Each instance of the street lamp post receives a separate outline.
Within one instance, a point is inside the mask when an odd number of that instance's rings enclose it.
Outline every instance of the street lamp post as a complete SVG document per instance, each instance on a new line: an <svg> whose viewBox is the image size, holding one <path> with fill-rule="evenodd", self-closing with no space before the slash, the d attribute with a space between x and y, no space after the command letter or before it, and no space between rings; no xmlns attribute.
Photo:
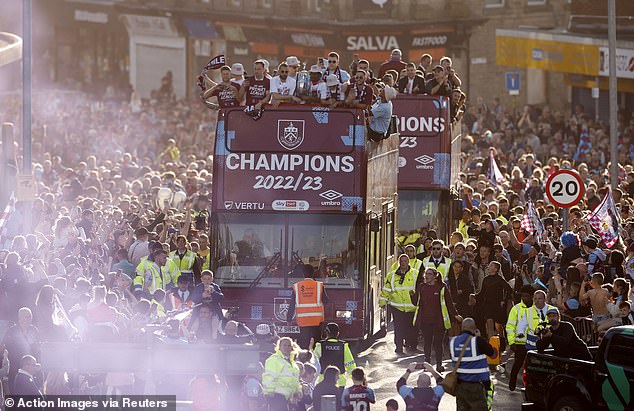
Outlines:
<svg viewBox="0 0 634 411"><path fill-rule="evenodd" d="M608 31L609 53L609 99L610 121L610 155L611 165L610 169L611 183L611 187L613 191L618 187L618 162L617 139L618 129L617 108L617 84L616 61L616 7L615 0L608 0Z"/></svg>
<svg viewBox="0 0 634 411"><path fill-rule="evenodd" d="M32 29L31 25L32 7L32 0L23 0L23 10L22 19L23 37L22 76L23 83L22 92L22 124L23 146L23 154L22 175L31 175L32 171L31 134L31 125L32 121L31 114L32 84Z"/></svg>

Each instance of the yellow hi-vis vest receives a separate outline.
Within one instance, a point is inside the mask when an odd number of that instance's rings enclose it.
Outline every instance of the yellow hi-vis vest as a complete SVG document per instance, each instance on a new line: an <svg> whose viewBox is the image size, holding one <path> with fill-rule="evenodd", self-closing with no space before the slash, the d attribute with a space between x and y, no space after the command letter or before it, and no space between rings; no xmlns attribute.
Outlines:
<svg viewBox="0 0 634 411"><path fill-rule="evenodd" d="M134 278L133 282L135 291L142 291L145 287L147 281L148 283L147 288L149 293L152 294L159 289L164 289L163 281L164 281L161 268L153 261L148 261L148 263L151 263L147 268L144 275L138 275Z"/></svg>
<svg viewBox="0 0 634 411"><path fill-rule="evenodd" d="M172 284L176 287L178 278L181 275L175 262L170 259L172 258L167 258L166 263L161 269L163 276L163 284L166 288ZM136 275L145 277L148 269L153 262L149 260L147 256L141 258L140 262L136 268Z"/></svg>
<svg viewBox="0 0 634 411"><path fill-rule="evenodd" d="M411 260L410 258L409 266L418 273L419 272L422 265L422 261L417 258L412 258ZM398 261L397 261L392 264L390 271L395 271L397 270L399 265Z"/></svg>
<svg viewBox="0 0 634 411"><path fill-rule="evenodd" d="M190 250L186 251L182 258L179 257L178 250L170 252L169 256L176 264L181 274L193 274L193 267L195 260L196 255Z"/></svg>
<svg viewBox="0 0 634 411"><path fill-rule="evenodd" d="M295 394L301 391L301 386L299 378L300 371L292 353L290 360L283 357L280 351L276 350L266 361L262 378L263 391L265 395L281 394L288 400Z"/></svg>
<svg viewBox="0 0 634 411"><path fill-rule="evenodd" d="M524 302L520 302L512 307L509 313L506 326L506 330L508 342L509 345L515 344L519 344L523 345L526 344L526 334L528 326L528 322L525 320L527 312L530 308L525 305ZM523 335L520 337L517 335Z"/></svg>
<svg viewBox="0 0 634 411"><path fill-rule="evenodd" d="M405 312L414 312L416 308L411 299L410 291L414 292L419 272L411 268L404 274L402 284L396 275L396 270L392 270L388 273L379 301L379 306L384 306L387 304L400 311Z"/></svg>
<svg viewBox="0 0 634 411"><path fill-rule="evenodd" d="M448 277L447 277L449 272L449 268L452 262L450 258L445 257L441 257L442 262L437 266L435 265L433 257L430 256L423 259L423 266L426 268L436 268L440 272L442 276L443 282L446 282Z"/></svg>
<svg viewBox="0 0 634 411"><path fill-rule="evenodd" d="M447 329L451 329L451 320L449 316L448 309L446 304L445 293L446 287L443 287L440 292L440 296L441 312L443 320L444 328ZM417 301L416 308L413 323L414 326L416 323L417 316L419 312L419 306Z"/></svg>

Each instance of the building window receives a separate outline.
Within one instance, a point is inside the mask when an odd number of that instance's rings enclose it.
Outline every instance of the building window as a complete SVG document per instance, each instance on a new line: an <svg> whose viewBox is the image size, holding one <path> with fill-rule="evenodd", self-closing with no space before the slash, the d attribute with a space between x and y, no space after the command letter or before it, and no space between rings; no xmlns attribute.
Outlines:
<svg viewBox="0 0 634 411"><path fill-rule="evenodd" d="M546 4L546 0L527 0L527 5L531 6L538 5L544 5Z"/></svg>
<svg viewBox="0 0 634 411"><path fill-rule="evenodd" d="M485 7L489 8L502 7L504 6L505 0L485 0Z"/></svg>
<svg viewBox="0 0 634 411"><path fill-rule="evenodd" d="M273 1L275 0L260 0L261 7L267 9L271 9L273 6Z"/></svg>
<svg viewBox="0 0 634 411"><path fill-rule="evenodd" d="M235 7L241 7L242 1L243 0L231 0L231 4Z"/></svg>

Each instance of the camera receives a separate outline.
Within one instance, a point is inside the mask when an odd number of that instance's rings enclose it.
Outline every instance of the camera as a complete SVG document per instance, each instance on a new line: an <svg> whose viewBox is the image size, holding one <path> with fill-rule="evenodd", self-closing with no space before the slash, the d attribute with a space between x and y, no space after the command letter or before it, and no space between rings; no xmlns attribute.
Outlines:
<svg viewBox="0 0 634 411"><path fill-rule="evenodd" d="M535 334L539 337L541 338L543 334L547 333L552 331L552 327L548 321L542 321L540 322L539 322L535 330Z"/></svg>

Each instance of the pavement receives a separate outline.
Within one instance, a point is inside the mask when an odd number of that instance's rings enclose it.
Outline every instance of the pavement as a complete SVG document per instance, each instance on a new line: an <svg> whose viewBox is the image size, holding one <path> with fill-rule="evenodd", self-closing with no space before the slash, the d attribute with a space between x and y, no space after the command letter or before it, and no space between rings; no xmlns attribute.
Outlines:
<svg viewBox="0 0 634 411"><path fill-rule="evenodd" d="M399 402L399 410L405 410L405 403L396 391L396 382L411 362L419 362L424 361L424 354L403 354L399 355L394 353L393 332L389 331L386 337L368 341L365 345L358 348L359 352L354 352L357 365L365 369L369 386L374 389L377 397L377 404L371 409L385 410L385 404L389 399L394 398ZM522 385L518 380L518 388L512 393L508 388L508 377L500 367L501 372L495 372L492 376L495 389L493 405L493 411L520 411L523 398L520 389ZM445 394L441 401L439 410L444 411L456 410L455 397ZM408 381L408 385L416 385L416 373L412 373ZM451 370L451 361L447 359L442 363L446 369L445 374ZM502 363L507 360L508 355L504 354L502 358ZM508 366L509 371L512 364L512 359ZM448 358L447 351L444 356Z"/></svg>

